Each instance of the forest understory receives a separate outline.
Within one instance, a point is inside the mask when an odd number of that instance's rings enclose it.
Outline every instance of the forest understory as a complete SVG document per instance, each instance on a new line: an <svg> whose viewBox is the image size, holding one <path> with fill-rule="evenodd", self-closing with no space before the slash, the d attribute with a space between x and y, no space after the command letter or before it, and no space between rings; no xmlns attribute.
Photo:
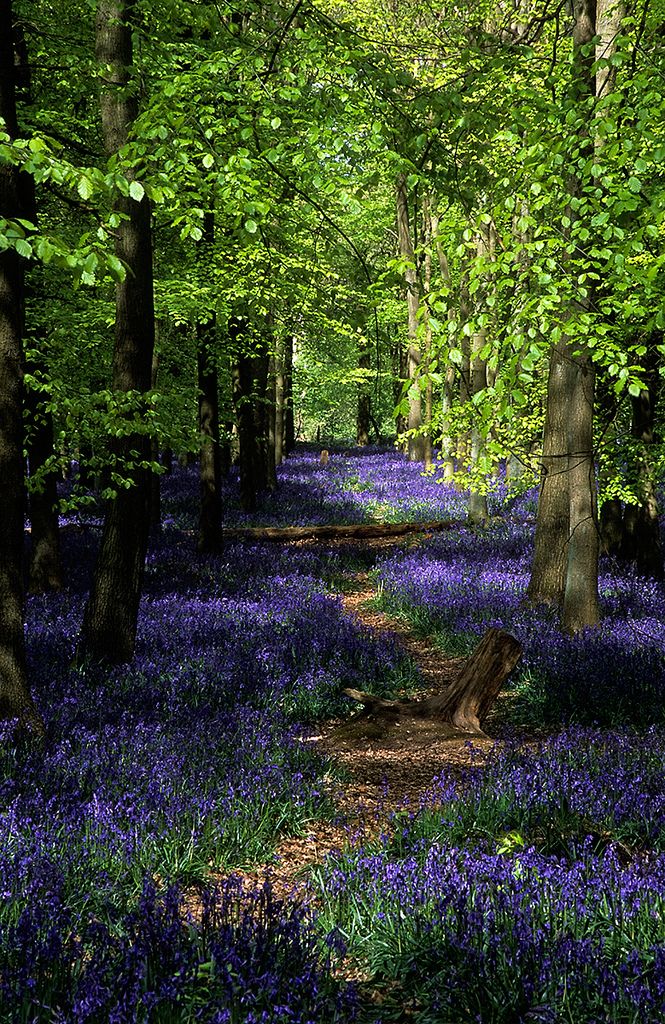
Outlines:
<svg viewBox="0 0 665 1024"><path fill-rule="evenodd" d="M0 1019L9 1021L284 1022L384 1022L661 1021L665 1012L664 587L608 560L601 572L602 624L579 636L563 634L553 612L524 603L536 495L513 495L499 477L488 496L493 516L484 528L467 524L464 495L389 449L335 451L324 468L313 449L293 453L280 470L280 489L263 500L253 522L276 527L295 522L456 521L453 529L351 543L233 541L216 554L195 554L192 530L198 484L196 466L162 477L163 526L151 541L135 660L114 668L73 660L101 520L93 506L69 513L62 520L67 584L61 591L28 597L28 656L35 700L47 726L43 748L12 743L9 726L3 733L1 791ZM388 701L424 699L446 691L487 629L507 630L521 641L523 655L482 726L491 737L448 735L431 718L387 723L365 716L343 690L362 690ZM224 486L228 525L244 522L233 474Z"/></svg>

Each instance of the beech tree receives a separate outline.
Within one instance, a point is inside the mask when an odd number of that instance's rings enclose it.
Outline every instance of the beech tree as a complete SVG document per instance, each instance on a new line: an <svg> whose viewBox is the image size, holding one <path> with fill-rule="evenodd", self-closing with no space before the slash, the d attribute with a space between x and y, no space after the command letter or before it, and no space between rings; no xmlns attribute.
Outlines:
<svg viewBox="0 0 665 1024"><path fill-rule="evenodd" d="M22 334L23 312L23 268L17 248L5 247L0 252L0 477L2 484L0 491L0 718L15 719L34 734L42 735L45 729L29 692L26 669L23 607L23 427ZM0 117L10 138L18 136L16 104L13 17L11 0L0 0ZM16 167L0 163L0 215L6 223L19 220L24 216L20 175Z"/></svg>
<svg viewBox="0 0 665 1024"><path fill-rule="evenodd" d="M137 431L131 416L126 432L113 447L129 485L120 486L109 504L91 592L85 609L81 645L86 656L111 662L127 661L133 656L149 530L150 470L150 439L147 430ZM127 194L118 193L115 207L117 215L116 254L128 270L116 287L116 310L112 389L127 396L142 419L146 414L146 394L150 390L154 340L154 312L150 202L132 166L126 168ZM125 147L138 110L137 96L132 88L132 22L133 0L99 0L96 21L96 50L102 81L101 108L104 143L110 159L117 159Z"/></svg>

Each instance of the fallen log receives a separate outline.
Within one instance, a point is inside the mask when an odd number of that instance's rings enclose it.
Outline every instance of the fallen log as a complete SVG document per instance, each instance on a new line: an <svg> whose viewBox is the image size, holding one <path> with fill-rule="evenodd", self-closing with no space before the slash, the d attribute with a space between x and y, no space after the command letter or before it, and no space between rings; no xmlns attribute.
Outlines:
<svg viewBox="0 0 665 1024"><path fill-rule="evenodd" d="M241 539L279 541L288 541L310 539L358 539L384 537L397 537L413 533L426 533L447 530L463 525L459 521L447 520L445 521L401 523L394 524L376 523L283 527L274 527L230 528L223 530L223 540Z"/></svg>
<svg viewBox="0 0 665 1024"><path fill-rule="evenodd" d="M453 732L477 736L486 736L481 726L503 685L522 655L522 646L515 637L497 628L489 628L455 681L442 692L419 701L389 701L361 691L350 689L342 691L348 696L364 705L364 710L356 718L364 717L392 721L399 717L428 718L449 727Z"/></svg>

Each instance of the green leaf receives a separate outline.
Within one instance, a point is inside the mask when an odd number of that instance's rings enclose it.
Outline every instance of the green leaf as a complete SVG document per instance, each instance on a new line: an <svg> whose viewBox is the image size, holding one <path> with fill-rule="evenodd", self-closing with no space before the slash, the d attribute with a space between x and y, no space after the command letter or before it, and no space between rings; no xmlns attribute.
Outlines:
<svg viewBox="0 0 665 1024"><path fill-rule="evenodd" d="M258 229L258 225L255 220L250 218L251 219L246 220L244 224L245 230L250 234L255 234Z"/></svg>
<svg viewBox="0 0 665 1024"><path fill-rule="evenodd" d="M28 241L22 238L17 238L14 244L16 251L22 256L26 258L30 258L33 252L32 247Z"/></svg>
<svg viewBox="0 0 665 1024"><path fill-rule="evenodd" d="M203 157L202 161L204 168L209 169L214 165L214 157L211 153L206 153Z"/></svg>
<svg viewBox="0 0 665 1024"><path fill-rule="evenodd" d="M124 280L126 271L123 263L114 254L109 254L107 258L108 269L112 277L115 281L120 281Z"/></svg>
<svg viewBox="0 0 665 1024"><path fill-rule="evenodd" d="M132 181L129 186L129 194L135 201L139 202L143 199L145 192L143 185L137 181Z"/></svg>
<svg viewBox="0 0 665 1024"><path fill-rule="evenodd" d="M80 197L86 202L93 194L94 190L92 183L86 176L80 178L77 184L77 191Z"/></svg>

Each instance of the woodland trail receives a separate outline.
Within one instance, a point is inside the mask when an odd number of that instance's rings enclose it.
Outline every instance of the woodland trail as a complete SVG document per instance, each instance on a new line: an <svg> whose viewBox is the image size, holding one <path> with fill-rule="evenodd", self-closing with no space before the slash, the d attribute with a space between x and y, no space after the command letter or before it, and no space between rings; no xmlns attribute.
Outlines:
<svg viewBox="0 0 665 1024"><path fill-rule="evenodd" d="M479 738L442 737L432 722L407 723L388 737L344 739L338 733L341 722L333 721L322 726L321 734L310 739L322 753L327 753L343 769L344 781L330 779L333 799L339 813L338 823L312 822L310 830L303 836L286 838L276 848L276 861L248 873L249 877L269 877L277 896L291 899L305 892L307 872L329 854L349 845L358 845L386 829L391 813L401 808L417 808L435 778L443 772L459 774L472 763L477 764L494 744L492 740ZM403 621L369 607L376 591L367 572L350 573L349 587L341 597L345 610L365 626L377 633L390 633L416 665L424 683L417 697L426 696L444 689L456 678L465 659L446 656L433 644L417 636Z"/></svg>

